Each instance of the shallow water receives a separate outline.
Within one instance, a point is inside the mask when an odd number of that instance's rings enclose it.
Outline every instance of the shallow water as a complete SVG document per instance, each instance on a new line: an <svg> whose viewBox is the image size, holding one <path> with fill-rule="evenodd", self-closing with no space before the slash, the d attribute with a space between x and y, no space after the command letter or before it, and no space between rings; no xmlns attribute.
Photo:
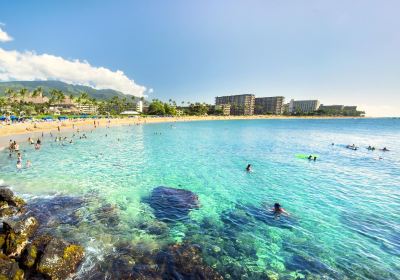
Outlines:
<svg viewBox="0 0 400 280"><path fill-rule="evenodd" d="M82 275L123 243L158 251L168 244L187 242L201 245L204 262L228 279L265 279L265 274L276 274L285 280L312 274L334 279L399 279L400 263L400 119L348 119L343 120L260 120L169 123L101 128L86 132L87 139L74 138L74 143L63 146L48 135L44 137L42 149L36 152L31 145L22 145L24 160L30 159L34 167L17 171L15 167L16 158L9 159L7 151L0 151L0 178L33 205L47 202L39 201L61 196L65 199L50 207L42 230L82 243L86 247L87 258L81 269ZM164 186L189 190L198 195L200 207L191 210L187 218L168 222L158 221L149 201L153 188ZM273 219L264 211L278 201L291 214L289 218ZM296 154L319 154L316 162L297 158ZM367 151L367 145L390 148L391 152ZM360 147L357 151L346 149L344 145L353 143ZM254 171L250 173L243 171L248 163L252 163Z"/></svg>

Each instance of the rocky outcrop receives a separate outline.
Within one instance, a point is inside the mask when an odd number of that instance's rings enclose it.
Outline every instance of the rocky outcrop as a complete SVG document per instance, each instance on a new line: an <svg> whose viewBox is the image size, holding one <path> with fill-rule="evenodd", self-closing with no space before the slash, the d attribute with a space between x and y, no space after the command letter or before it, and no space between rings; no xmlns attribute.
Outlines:
<svg viewBox="0 0 400 280"><path fill-rule="evenodd" d="M17 221L3 221L3 229L5 232L6 237L5 238L5 242L4 251L6 255L11 256L19 256L25 247L28 243L29 238L33 235L39 225L35 217L30 217L23 220Z"/></svg>
<svg viewBox="0 0 400 280"><path fill-rule="evenodd" d="M54 280L59 280L68 278L75 270L76 272L77 267L82 260L84 256L84 251L82 247L77 245L72 244L60 239L55 238L49 242L46 246L39 262L37 266L37 271L49 277Z"/></svg>
<svg viewBox="0 0 400 280"><path fill-rule="evenodd" d="M154 209L154 213L157 218L163 221L168 222L173 222L185 219L188 215L191 210L199 207L199 203L198 196L194 193L190 191L182 189L178 189L161 186L154 189L153 190L149 198L146 199L146 202Z"/></svg>
<svg viewBox="0 0 400 280"><path fill-rule="evenodd" d="M0 254L0 279L21 280L25 279L24 278L24 272L21 268L20 270L18 263L14 260L8 257L1 253Z"/></svg>
<svg viewBox="0 0 400 280"><path fill-rule="evenodd" d="M13 192L8 188L4 187L0 187L0 218L2 218L3 226L0 230L0 280L5 279L19 280L26 279L52 279L57 280L68 279L70 275L74 273L84 256L84 251L81 246L67 242L63 240L46 235L38 235L37 230L39 226L38 220L34 215L36 212L31 209L24 215L25 203L22 199L15 196ZM50 210L42 206L42 211L46 213L40 216L47 222L51 210L58 210L57 206ZM35 205L37 212L40 213L40 205ZM71 201L66 198L61 201ZM11 218L4 219L6 216Z"/></svg>
<svg viewBox="0 0 400 280"><path fill-rule="evenodd" d="M8 205L13 206L19 208L21 208L26 205L25 201L22 199L14 195L14 193L6 186L0 186L0 201L5 202L7 202Z"/></svg>

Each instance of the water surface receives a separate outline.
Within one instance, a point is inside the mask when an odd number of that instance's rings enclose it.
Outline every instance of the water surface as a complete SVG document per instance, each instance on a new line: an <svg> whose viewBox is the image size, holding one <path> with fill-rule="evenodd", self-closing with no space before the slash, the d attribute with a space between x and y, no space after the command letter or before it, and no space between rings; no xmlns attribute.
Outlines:
<svg viewBox="0 0 400 280"><path fill-rule="evenodd" d="M201 245L204 262L228 279L265 279L265 274L278 275L283 279L294 279L305 276L320 275L329 279L399 279L400 263L400 119L344 119L340 120L257 120L168 123L102 128L86 132L87 140L75 135L73 144L56 142L49 135L45 135L42 150L36 151L27 144L23 145L25 160L32 160L33 168L16 171L14 158L9 160L7 151L0 152L0 178L33 204L57 196L65 197L64 222L55 222L42 230L82 243L87 249L87 259L82 268L82 273L92 268L94 263L101 261L121 243L139 245L156 251L169 244L187 242ZM152 190L160 185L189 190L199 196L200 207L191 211L187 219L165 223L158 220L148 200ZM290 214L290 219L275 220L267 215L274 202L280 202ZM318 154L317 162L296 158L295 154ZM391 152L367 151L367 145L390 148ZM346 149L344 145L353 143L361 148L356 151ZM248 162L253 165L253 173L244 172ZM57 212L61 206L53 205L50 211ZM68 216L72 210L74 218Z"/></svg>

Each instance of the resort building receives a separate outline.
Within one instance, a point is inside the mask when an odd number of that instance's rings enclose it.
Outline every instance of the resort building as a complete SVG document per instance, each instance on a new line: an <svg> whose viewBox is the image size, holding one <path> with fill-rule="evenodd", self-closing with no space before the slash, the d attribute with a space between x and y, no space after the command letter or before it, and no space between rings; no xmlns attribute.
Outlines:
<svg viewBox="0 0 400 280"><path fill-rule="evenodd" d="M233 115L253 115L254 113L255 101L255 95L251 94L244 94L242 95L236 95L226 96L216 97L215 105L225 105L229 104L230 106L230 114Z"/></svg>
<svg viewBox="0 0 400 280"><path fill-rule="evenodd" d="M229 116L231 111L230 112L231 108L231 105L229 104L224 104L220 105L215 105L215 111L222 111L222 115L227 116Z"/></svg>
<svg viewBox="0 0 400 280"><path fill-rule="evenodd" d="M76 104L75 106L79 113L84 114L97 114L98 112L98 106L91 104Z"/></svg>
<svg viewBox="0 0 400 280"><path fill-rule="evenodd" d="M65 96L63 100L57 103L51 104L49 107L49 112L57 114L64 113L79 113L79 111L76 107L76 105L73 101L69 96Z"/></svg>
<svg viewBox="0 0 400 280"><path fill-rule="evenodd" d="M342 111L344 109L344 105L325 105L321 104L319 108L319 110L334 111Z"/></svg>
<svg viewBox="0 0 400 280"><path fill-rule="evenodd" d="M283 113L283 107L285 98L282 96L276 96L274 97L265 97L255 98L255 113L258 114L272 114L279 115Z"/></svg>
<svg viewBox="0 0 400 280"><path fill-rule="evenodd" d="M292 99L289 104L289 113L310 113L314 112L318 110L320 106L320 101L318 100L302 100L296 101L293 99Z"/></svg>
<svg viewBox="0 0 400 280"><path fill-rule="evenodd" d="M136 108L135 108L137 112L142 113L143 111L143 103L141 100L136 103Z"/></svg>

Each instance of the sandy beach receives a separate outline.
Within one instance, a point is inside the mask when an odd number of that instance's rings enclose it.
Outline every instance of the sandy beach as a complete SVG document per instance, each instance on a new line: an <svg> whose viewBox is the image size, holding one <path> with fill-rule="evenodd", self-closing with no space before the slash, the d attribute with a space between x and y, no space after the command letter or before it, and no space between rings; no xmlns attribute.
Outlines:
<svg viewBox="0 0 400 280"><path fill-rule="evenodd" d="M273 115L254 115L252 116L192 116L170 117L146 117L128 118L98 119L74 119L61 121L43 122L35 122L15 123L10 125L0 124L0 148L7 146L11 136L12 140L25 140L29 137L37 137L43 133L57 132L59 127L61 132L69 132L80 127L82 130L94 128L95 123L97 127L113 126L135 124L157 123L168 122L204 121L213 120L242 120L265 119L293 119L297 118L312 119L319 119L342 118L344 117L317 117L313 116L307 117L297 117Z"/></svg>

